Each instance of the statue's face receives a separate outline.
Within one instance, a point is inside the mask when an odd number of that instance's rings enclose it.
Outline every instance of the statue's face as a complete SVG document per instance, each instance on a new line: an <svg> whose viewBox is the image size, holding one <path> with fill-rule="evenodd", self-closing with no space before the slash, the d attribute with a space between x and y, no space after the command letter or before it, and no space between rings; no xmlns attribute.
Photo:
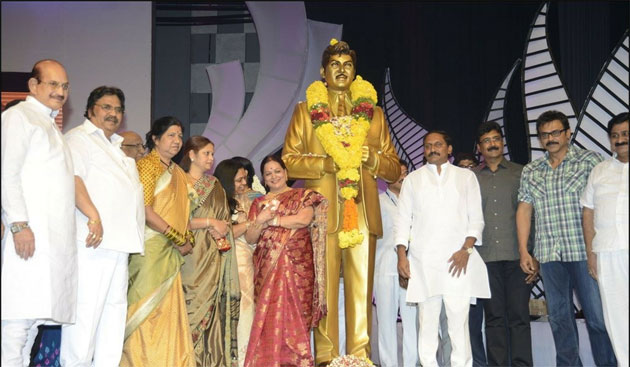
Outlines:
<svg viewBox="0 0 630 367"><path fill-rule="evenodd" d="M340 54L331 56L325 69L320 67L320 75L326 80L328 88L340 91L344 91L348 89L355 77L355 66L350 55Z"/></svg>

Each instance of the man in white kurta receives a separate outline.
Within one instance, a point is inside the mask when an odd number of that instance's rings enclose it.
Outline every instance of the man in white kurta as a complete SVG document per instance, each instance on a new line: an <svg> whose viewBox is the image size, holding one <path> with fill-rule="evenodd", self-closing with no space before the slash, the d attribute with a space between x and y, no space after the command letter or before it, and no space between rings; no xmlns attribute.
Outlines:
<svg viewBox="0 0 630 367"><path fill-rule="evenodd" d="M425 135L424 148L428 164L408 175L403 184L398 202L398 216L394 226L396 248L398 255L398 269L401 276L409 279L406 301L419 303L419 340L418 344L420 361L423 366L437 366L436 353L438 346L438 332L440 309L444 303L448 324L448 331L452 344L451 366L472 366L472 358L468 326L468 306L478 298L490 298L488 277L485 265L479 254L474 249L474 245L480 245L484 224L479 186L473 171L451 165L448 161L448 155L452 153L451 139L445 132L435 131Z"/></svg>
<svg viewBox="0 0 630 367"><path fill-rule="evenodd" d="M629 157L629 129L628 112L613 117L608 125L608 130L613 156L595 166L591 172L580 202L583 208L583 227L589 273L598 283L602 304L605 325L619 366L629 366L629 320L628 316L629 300Z"/></svg>
<svg viewBox="0 0 630 367"><path fill-rule="evenodd" d="M80 211L76 210L78 269L79 278L77 308L77 322L73 325L64 325L62 331L60 359L63 367L84 366L118 366L121 358L127 309L128 253L141 253L144 249L144 226L145 222L143 194L134 159L127 157L120 148L123 138L115 133L122 121L124 110L124 94L119 88L103 86L95 89L89 96L85 115L89 118L64 136L72 154L76 179L82 181L89 197L98 211L103 228L103 236L101 244L89 246L84 239L88 238L87 217Z"/></svg>
<svg viewBox="0 0 630 367"><path fill-rule="evenodd" d="M54 120L67 98L69 85L67 75L62 65L53 60L44 60L35 64L28 86L30 94L25 101L7 110L2 114L1 127L1 157L2 219L8 230L2 242L1 309L2 321L2 344L1 363L2 367L25 366L29 364L31 347L37 334L37 327L44 323L71 323L75 321L77 271L74 217L75 197L72 158L63 137Z"/></svg>
<svg viewBox="0 0 630 367"><path fill-rule="evenodd" d="M393 223L396 218L398 197L402 183L407 174L407 163L401 161L401 174L398 180L388 185L388 189L379 195L382 221L384 230L382 239L377 240L374 271L374 295L376 303L376 308L378 332L378 354L381 367L398 367L398 349L397 320L399 309L402 322L403 333L402 338L402 354L404 367L415 367L418 361L417 342L417 306L406 302L406 289L399 284L399 277L397 269L397 257L394 247Z"/></svg>

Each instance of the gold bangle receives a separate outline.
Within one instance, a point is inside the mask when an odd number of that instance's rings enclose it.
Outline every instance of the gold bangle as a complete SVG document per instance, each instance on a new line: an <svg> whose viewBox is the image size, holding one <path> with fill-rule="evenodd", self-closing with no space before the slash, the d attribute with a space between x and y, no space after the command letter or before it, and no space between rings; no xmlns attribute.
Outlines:
<svg viewBox="0 0 630 367"><path fill-rule="evenodd" d="M101 222L100 220L96 219L97 220L89 219L87 223L88 225L93 224L100 224Z"/></svg>

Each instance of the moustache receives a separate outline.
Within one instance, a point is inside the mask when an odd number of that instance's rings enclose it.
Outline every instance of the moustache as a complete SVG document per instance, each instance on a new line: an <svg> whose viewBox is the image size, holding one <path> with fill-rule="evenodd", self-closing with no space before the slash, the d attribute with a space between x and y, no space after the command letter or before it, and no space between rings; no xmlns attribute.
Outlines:
<svg viewBox="0 0 630 367"><path fill-rule="evenodd" d="M556 142L549 142L544 145L547 147L553 145L557 145L560 143Z"/></svg>
<svg viewBox="0 0 630 367"><path fill-rule="evenodd" d="M108 117L104 120L107 121L109 121L115 123L113 124L118 124L119 121L117 117Z"/></svg>
<svg viewBox="0 0 630 367"><path fill-rule="evenodd" d="M495 146L488 148L488 152L489 151L499 150L499 148Z"/></svg>
<svg viewBox="0 0 630 367"><path fill-rule="evenodd" d="M435 156L433 155L438 156L441 155L437 152L432 152L428 155L430 156L428 157Z"/></svg>
<svg viewBox="0 0 630 367"><path fill-rule="evenodd" d="M342 73L340 74L339 74L334 78L339 79L341 77L345 77L347 80L347 75Z"/></svg>
<svg viewBox="0 0 630 367"><path fill-rule="evenodd" d="M50 98L60 100L58 101L63 101L64 99L64 97L62 96L55 95L51 95Z"/></svg>
<svg viewBox="0 0 630 367"><path fill-rule="evenodd" d="M615 147L617 147L625 145L627 146L628 145L628 141L624 141L626 142L621 142L615 143Z"/></svg>

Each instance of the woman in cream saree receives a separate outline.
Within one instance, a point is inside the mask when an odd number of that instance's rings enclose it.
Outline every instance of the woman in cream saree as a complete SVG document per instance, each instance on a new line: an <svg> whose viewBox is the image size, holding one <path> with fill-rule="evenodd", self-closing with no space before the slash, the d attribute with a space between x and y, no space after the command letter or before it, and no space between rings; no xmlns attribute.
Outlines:
<svg viewBox="0 0 630 367"><path fill-rule="evenodd" d="M239 320L237 328L238 359L239 367L243 367L255 312L254 293L254 275L253 254L255 246L247 243L245 239L245 232L250 223L247 218L253 200L264 194L251 189L250 183L254 181L254 172L250 162L245 158L238 157L221 161L215 168L214 174L223 187L228 198L228 203L232 212L232 233L234 237L235 252L238 266L238 273L241 296L240 303ZM243 165L241 161L245 161L247 165ZM251 173L247 167L251 167Z"/></svg>
<svg viewBox="0 0 630 367"><path fill-rule="evenodd" d="M181 123L173 117L165 117L154 121L151 131L147 135L147 143L152 151L137 163L141 181L144 187L147 224L145 228L145 254L130 255L129 272L128 309L122 360L120 366L157 366L182 367L195 366L195 361L191 336L182 286L180 268L184 261L183 256L192 250L191 239L192 233L187 231L191 198L193 193L189 191L185 174L171 159L180 150L182 143L182 132Z"/></svg>
<svg viewBox="0 0 630 367"><path fill-rule="evenodd" d="M236 335L239 316L239 305L240 293L235 252L232 235L229 227L230 211L224 190L216 178L203 173L212 167L214 146L207 138L200 136L193 136L184 145L181 166L186 171L189 183L194 189L194 197L192 209L193 216L189 227L194 230L196 244L193 253L185 256L186 263L182 266L182 278L197 367L237 366L237 340Z"/></svg>

